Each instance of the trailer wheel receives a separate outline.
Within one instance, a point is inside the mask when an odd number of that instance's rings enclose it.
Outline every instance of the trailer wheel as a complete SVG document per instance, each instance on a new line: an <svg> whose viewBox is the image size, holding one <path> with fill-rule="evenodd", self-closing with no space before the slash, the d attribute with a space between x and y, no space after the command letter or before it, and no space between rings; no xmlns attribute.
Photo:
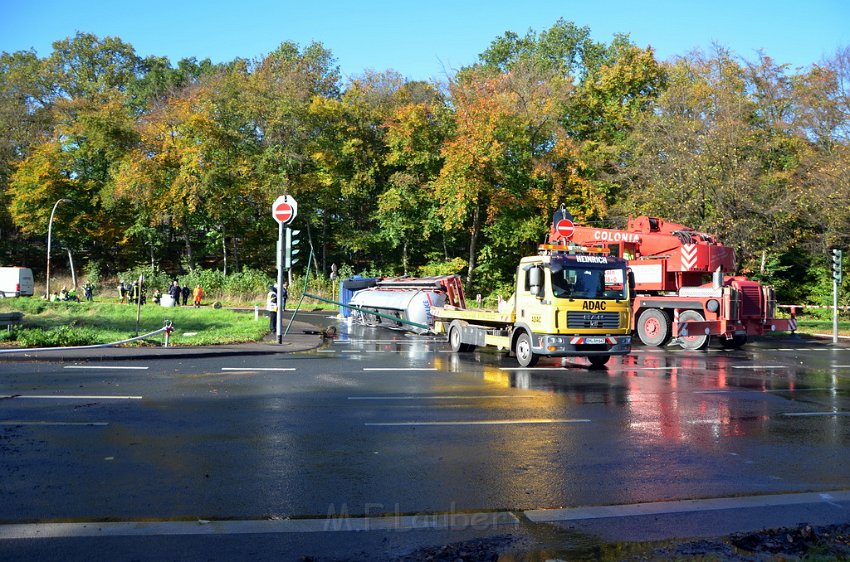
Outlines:
<svg viewBox="0 0 850 562"><path fill-rule="evenodd" d="M645 310L640 314L637 325L637 329L638 337L644 345L659 347L668 343L671 337L671 320L669 315L664 311L660 309L649 308Z"/></svg>
<svg viewBox="0 0 850 562"><path fill-rule="evenodd" d="M609 360L611 356L609 355L604 355L600 356L588 356L589 361L592 369L601 369Z"/></svg>
<svg viewBox="0 0 850 562"><path fill-rule="evenodd" d="M531 339L528 333L524 332L518 336L515 346L515 352L518 363L523 367L532 367L536 365L540 357L533 352L532 347Z"/></svg>
<svg viewBox="0 0 850 562"><path fill-rule="evenodd" d="M697 350L704 349L709 344L709 335L704 334L700 335L690 335L678 338L683 349L692 350ZM685 310L679 316L679 322L695 321L702 322L705 320L701 313L694 310Z"/></svg>
<svg viewBox="0 0 850 562"><path fill-rule="evenodd" d="M727 339L722 336L719 338L721 345L724 349L738 349L744 345L747 341L747 335L733 335L733 339Z"/></svg>
<svg viewBox="0 0 850 562"><path fill-rule="evenodd" d="M460 326L451 326L449 333L449 341L452 351L456 353L465 353L473 350L475 346L470 344L462 343Z"/></svg>

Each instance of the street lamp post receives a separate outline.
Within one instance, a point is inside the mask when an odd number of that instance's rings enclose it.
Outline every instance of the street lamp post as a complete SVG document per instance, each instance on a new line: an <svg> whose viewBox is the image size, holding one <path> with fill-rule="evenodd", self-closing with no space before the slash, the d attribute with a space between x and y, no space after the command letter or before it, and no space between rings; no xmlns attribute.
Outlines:
<svg viewBox="0 0 850 562"><path fill-rule="evenodd" d="M49 282L50 284L50 259L51 251L52 229L52 225L55 212L60 203L71 203L71 199L60 199L55 202L50 215L48 230L47 249L46 285L46 299L50 300Z"/></svg>

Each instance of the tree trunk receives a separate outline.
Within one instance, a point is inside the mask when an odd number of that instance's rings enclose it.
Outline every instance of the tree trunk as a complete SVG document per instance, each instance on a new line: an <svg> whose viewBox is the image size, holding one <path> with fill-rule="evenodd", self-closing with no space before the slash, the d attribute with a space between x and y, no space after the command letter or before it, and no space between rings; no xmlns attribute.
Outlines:
<svg viewBox="0 0 850 562"><path fill-rule="evenodd" d="M322 269L323 275L326 271L327 261L327 254L328 246L327 242L328 238L328 220L326 212L322 219L322 231L321 235L322 249Z"/></svg>
<svg viewBox="0 0 850 562"><path fill-rule="evenodd" d="M481 203L479 199L476 204L473 210L473 222L469 248L469 257L467 283L468 290L473 290L474 271L476 266L477 242L480 233L481 227L480 213Z"/></svg>
<svg viewBox="0 0 850 562"><path fill-rule="evenodd" d="M403 242L403 253L402 257L403 267L403 275L406 276L408 275L408 242L406 236Z"/></svg>
<svg viewBox="0 0 850 562"><path fill-rule="evenodd" d="M227 252L225 230L223 226L221 228L222 239L223 261L223 274L225 278L228 274L227 261Z"/></svg>
<svg viewBox="0 0 850 562"><path fill-rule="evenodd" d="M231 239L232 248L233 264L234 271L238 272L241 270L240 266L239 255L238 236L232 236Z"/></svg>
<svg viewBox="0 0 850 562"><path fill-rule="evenodd" d="M195 267L193 253L190 241L190 238L188 230L184 234L185 245L187 257L188 267L190 271L193 271Z"/></svg>

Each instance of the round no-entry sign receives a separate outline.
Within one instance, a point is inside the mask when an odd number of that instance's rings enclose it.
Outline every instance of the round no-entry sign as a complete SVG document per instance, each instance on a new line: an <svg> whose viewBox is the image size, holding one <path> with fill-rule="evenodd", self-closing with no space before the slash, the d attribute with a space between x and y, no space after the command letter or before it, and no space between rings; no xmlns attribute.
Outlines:
<svg viewBox="0 0 850 562"><path fill-rule="evenodd" d="M288 224L297 216L297 204L293 197L286 195L278 197L272 205L272 215L277 222L284 225Z"/></svg>
<svg viewBox="0 0 850 562"><path fill-rule="evenodd" d="M574 224L571 220L567 219L561 219L556 225L556 232L562 237L567 240L571 239L574 233Z"/></svg>

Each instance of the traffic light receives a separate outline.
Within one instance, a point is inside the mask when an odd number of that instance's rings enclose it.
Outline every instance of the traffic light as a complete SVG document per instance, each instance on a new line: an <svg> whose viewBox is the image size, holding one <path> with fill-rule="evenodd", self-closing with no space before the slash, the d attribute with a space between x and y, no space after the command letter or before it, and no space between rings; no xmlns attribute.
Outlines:
<svg viewBox="0 0 850 562"><path fill-rule="evenodd" d="M299 236L301 231L292 229L287 227L285 234L285 262L284 269L291 269L292 265L296 263L299 259L295 256L301 251L297 247L300 241L297 237Z"/></svg>
<svg viewBox="0 0 850 562"><path fill-rule="evenodd" d="M832 249L832 264L833 278L836 283L841 283L842 279L842 262L843 254L842 250L838 249Z"/></svg>

